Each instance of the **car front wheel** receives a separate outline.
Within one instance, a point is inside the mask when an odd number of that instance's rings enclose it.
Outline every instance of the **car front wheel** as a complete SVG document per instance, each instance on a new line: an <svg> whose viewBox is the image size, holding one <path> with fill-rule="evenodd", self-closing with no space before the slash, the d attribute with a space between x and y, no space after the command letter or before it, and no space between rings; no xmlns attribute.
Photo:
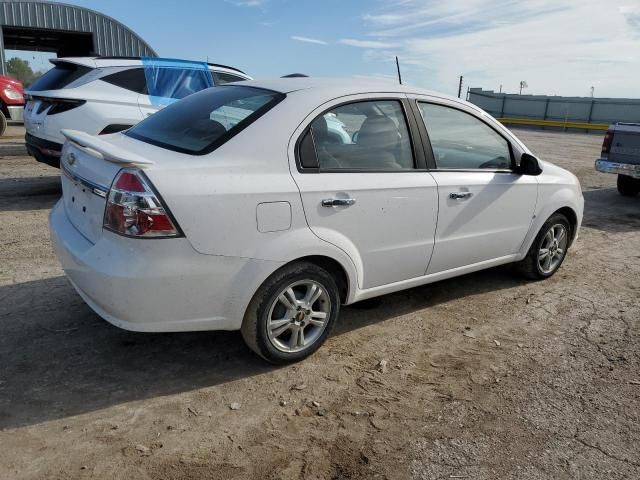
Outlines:
<svg viewBox="0 0 640 480"><path fill-rule="evenodd" d="M284 364L298 361L312 354L322 345L331 332L339 313L340 299L335 281L327 271L313 264L305 262L300 262L283 267L267 279L254 296L246 312L241 331L246 344L256 353L273 364Z"/></svg>
<svg viewBox="0 0 640 480"><path fill-rule="evenodd" d="M566 216L557 212L547 220L536 237L527 255L519 264L519 270L527 277L533 279L544 279L553 275L560 267L565 258L569 246L571 231L571 226Z"/></svg>

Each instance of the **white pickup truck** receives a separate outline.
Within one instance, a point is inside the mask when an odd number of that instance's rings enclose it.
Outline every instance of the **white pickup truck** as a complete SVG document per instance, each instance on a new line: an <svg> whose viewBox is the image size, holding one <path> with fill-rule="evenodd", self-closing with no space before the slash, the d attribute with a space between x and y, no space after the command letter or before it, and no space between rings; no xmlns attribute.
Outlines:
<svg viewBox="0 0 640 480"><path fill-rule="evenodd" d="M595 167L599 172L618 174L617 187L620 194L624 196L634 196L640 193L640 123L616 123L610 125L603 142L601 157L595 163Z"/></svg>

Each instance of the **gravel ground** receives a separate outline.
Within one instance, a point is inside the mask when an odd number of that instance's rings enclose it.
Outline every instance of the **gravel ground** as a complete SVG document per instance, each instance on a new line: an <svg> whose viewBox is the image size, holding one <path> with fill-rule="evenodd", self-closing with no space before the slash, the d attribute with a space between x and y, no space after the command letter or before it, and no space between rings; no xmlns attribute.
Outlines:
<svg viewBox="0 0 640 480"><path fill-rule="evenodd" d="M584 225L560 272L545 282L526 282L507 268L498 268L387 296L375 302L345 308L335 334L317 354L300 364L279 368L266 365L249 352L237 333L136 334L112 327L90 311L67 282L50 248L46 220L60 192L57 172L26 157L0 157L0 479L324 479L453 479L640 479L640 198L621 198L614 189L615 176L594 173L593 164L601 144L601 136L523 131L516 132L538 155L573 171L581 180L586 201Z"/></svg>

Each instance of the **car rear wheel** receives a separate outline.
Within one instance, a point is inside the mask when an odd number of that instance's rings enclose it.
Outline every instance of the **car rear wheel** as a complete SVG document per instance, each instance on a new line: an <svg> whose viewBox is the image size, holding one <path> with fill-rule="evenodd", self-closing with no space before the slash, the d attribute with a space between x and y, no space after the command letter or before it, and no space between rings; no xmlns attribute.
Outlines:
<svg viewBox="0 0 640 480"><path fill-rule="evenodd" d="M560 267L566 256L570 241L571 230L571 226L566 216L557 212L549 218L541 228L532 245L527 255L518 265L520 271L527 277L533 279L544 279L552 276Z"/></svg>
<svg viewBox="0 0 640 480"><path fill-rule="evenodd" d="M331 275L323 269L311 263L301 262L283 267L268 278L255 294L246 312L241 331L246 344L256 353L273 364L284 364L298 361L312 354L322 345L331 332L339 314L340 300L337 286Z"/></svg>
<svg viewBox="0 0 640 480"><path fill-rule="evenodd" d="M626 175L618 175L617 182L617 188L620 194L624 196L634 196L640 193L640 180Z"/></svg>

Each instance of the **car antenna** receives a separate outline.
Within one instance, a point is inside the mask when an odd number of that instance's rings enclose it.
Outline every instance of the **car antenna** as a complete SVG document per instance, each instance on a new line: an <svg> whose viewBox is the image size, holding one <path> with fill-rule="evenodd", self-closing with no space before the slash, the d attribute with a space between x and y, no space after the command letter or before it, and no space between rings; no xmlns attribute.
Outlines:
<svg viewBox="0 0 640 480"><path fill-rule="evenodd" d="M398 78L400 86L401 84L402 86L402 79L400 69L399 60L397 55L395 58L396 62Z"/></svg>

